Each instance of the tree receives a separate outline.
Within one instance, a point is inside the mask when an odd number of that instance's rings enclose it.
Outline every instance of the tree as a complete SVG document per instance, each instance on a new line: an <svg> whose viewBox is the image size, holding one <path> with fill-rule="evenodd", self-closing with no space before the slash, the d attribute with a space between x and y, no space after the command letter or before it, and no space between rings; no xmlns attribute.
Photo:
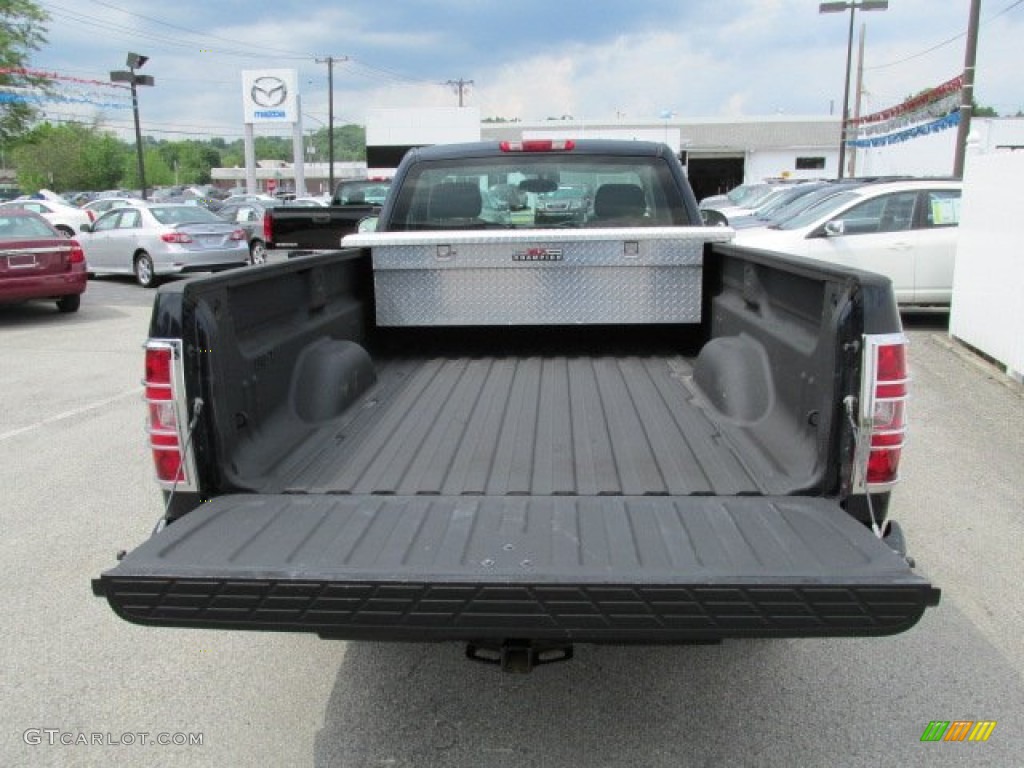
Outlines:
<svg viewBox="0 0 1024 768"><path fill-rule="evenodd" d="M19 140L12 154L18 173L19 186L27 190L48 188L58 192L72 190L105 189L116 187L120 183L126 158L132 157L128 146L111 134L101 131L98 126L73 123L57 125L42 123L31 130Z"/></svg>
<svg viewBox="0 0 1024 768"><path fill-rule="evenodd" d="M978 105L976 101L972 99L972 109L971 111L972 117L999 117L998 112L992 107Z"/></svg>
<svg viewBox="0 0 1024 768"><path fill-rule="evenodd" d="M146 146L144 141L143 158L147 188L173 185L175 182L173 170L157 147ZM121 186L140 191L141 186L138 171L137 155L133 150L125 156L121 171Z"/></svg>
<svg viewBox="0 0 1024 768"><path fill-rule="evenodd" d="M46 41L44 24L50 17L32 0L0 0L0 69L24 69L27 65L29 55L40 48ZM46 80L26 73L12 72L0 75L0 86L5 86L8 94L5 100L0 100L0 145L5 145L26 131L36 112L31 100L24 100L25 89L36 89L45 87Z"/></svg>

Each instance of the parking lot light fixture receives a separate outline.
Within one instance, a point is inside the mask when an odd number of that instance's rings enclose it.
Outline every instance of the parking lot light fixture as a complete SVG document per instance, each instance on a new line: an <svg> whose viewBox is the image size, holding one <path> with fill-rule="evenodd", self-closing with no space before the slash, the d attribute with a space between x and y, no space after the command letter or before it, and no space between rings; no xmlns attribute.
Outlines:
<svg viewBox="0 0 1024 768"><path fill-rule="evenodd" d="M824 2L819 4L819 13L835 13L850 10L850 15L844 85L843 108L839 152L839 159L838 178L844 178L845 156L849 115L849 98L854 20L856 10L869 11L879 11L888 9L888 0L851 0L847 2Z"/></svg>
<svg viewBox="0 0 1024 768"><path fill-rule="evenodd" d="M143 67L148 60L147 56L129 52L126 58L126 64L128 71L120 70L110 72L110 78L112 82L126 82L130 84L136 141L139 180L142 199L147 200L146 184L144 169L144 155L141 134L137 92L137 85L151 86L155 85L154 77L136 74L135 70Z"/></svg>

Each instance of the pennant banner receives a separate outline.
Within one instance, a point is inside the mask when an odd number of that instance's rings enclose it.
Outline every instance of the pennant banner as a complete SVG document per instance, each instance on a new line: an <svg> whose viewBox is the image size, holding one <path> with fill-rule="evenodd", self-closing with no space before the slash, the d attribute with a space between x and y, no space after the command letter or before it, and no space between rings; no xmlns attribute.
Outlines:
<svg viewBox="0 0 1024 768"><path fill-rule="evenodd" d="M38 92L17 92L0 90L0 103L22 103L41 104L45 102L54 102L66 104L86 104L98 107L112 109L131 109L131 103L102 101L88 96L75 96L55 94L45 94Z"/></svg>
<svg viewBox="0 0 1024 768"><path fill-rule="evenodd" d="M129 90L130 86L120 83L115 83L108 81L89 79L85 79L62 75L54 72L48 72L40 70L34 70L26 68L0 67L0 75L8 75L12 74L49 80L55 80L108 87Z"/></svg>
<svg viewBox="0 0 1024 768"><path fill-rule="evenodd" d="M963 84L963 76L957 76L937 87L916 96L897 106L864 116L849 120L847 124L855 126L887 121L919 110L934 102L942 100L961 91Z"/></svg>
<svg viewBox="0 0 1024 768"><path fill-rule="evenodd" d="M943 131L959 125L960 119L960 112L956 111L934 121L916 126L899 132L871 138L850 140L846 142L847 146L863 148L885 146L904 142L911 139Z"/></svg>

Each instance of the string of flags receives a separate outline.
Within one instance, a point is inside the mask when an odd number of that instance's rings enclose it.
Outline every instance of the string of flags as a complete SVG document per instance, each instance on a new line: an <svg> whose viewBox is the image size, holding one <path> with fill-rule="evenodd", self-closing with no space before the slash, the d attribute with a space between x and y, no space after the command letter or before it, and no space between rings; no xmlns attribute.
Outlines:
<svg viewBox="0 0 1024 768"><path fill-rule="evenodd" d="M894 133L870 138L848 140L846 145L860 148L885 146L904 142L914 138L940 132L958 126L960 122L960 112L958 110L938 119L928 123L917 125L911 128Z"/></svg>
<svg viewBox="0 0 1024 768"><path fill-rule="evenodd" d="M896 106L871 114L849 120L847 125L860 136L848 139L846 145L853 147L877 147L895 144L946 130L960 124L960 94L963 84L963 76L957 76Z"/></svg>
<svg viewBox="0 0 1024 768"><path fill-rule="evenodd" d="M43 80L61 86L61 90L52 90L41 87L0 83L0 104L23 103L42 105L47 102L54 102L64 104L83 104L108 109L130 109L131 105L127 98L129 87L123 84L91 79L74 77L51 72L20 67L0 67L0 75L12 75ZM96 90L100 87L107 89L117 89L115 92ZM115 101L110 97L119 97L123 95L125 99L121 101Z"/></svg>

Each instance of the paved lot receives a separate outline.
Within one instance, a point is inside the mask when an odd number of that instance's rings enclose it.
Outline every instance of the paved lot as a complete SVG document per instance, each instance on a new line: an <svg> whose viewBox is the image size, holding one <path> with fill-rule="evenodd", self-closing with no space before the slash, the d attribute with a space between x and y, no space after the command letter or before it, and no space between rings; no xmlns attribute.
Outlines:
<svg viewBox="0 0 1024 768"><path fill-rule="evenodd" d="M140 628L123 622L89 592L89 579L114 563L115 551L142 542L160 512L142 429L141 352L152 294L124 281L108 278L92 283L79 314L63 316L47 305L0 309L0 536L6 588L0 592L4 628L0 648L0 765L279 766L570 766L1021 765L1024 761L1024 613L1019 584L1024 540L1024 390L946 340L942 316L907 318L913 345L913 437L895 507L921 569L944 589L943 603L908 634L877 640L729 642L720 646L667 649L577 648L577 660L516 678L463 660L460 646L346 644L302 636ZM919 739L929 720L998 720L989 743L923 744ZM202 745L140 745L142 732L151 743L160 734L202 733ZM104 744L58 744L64 740L98 737Z"/></svg>

